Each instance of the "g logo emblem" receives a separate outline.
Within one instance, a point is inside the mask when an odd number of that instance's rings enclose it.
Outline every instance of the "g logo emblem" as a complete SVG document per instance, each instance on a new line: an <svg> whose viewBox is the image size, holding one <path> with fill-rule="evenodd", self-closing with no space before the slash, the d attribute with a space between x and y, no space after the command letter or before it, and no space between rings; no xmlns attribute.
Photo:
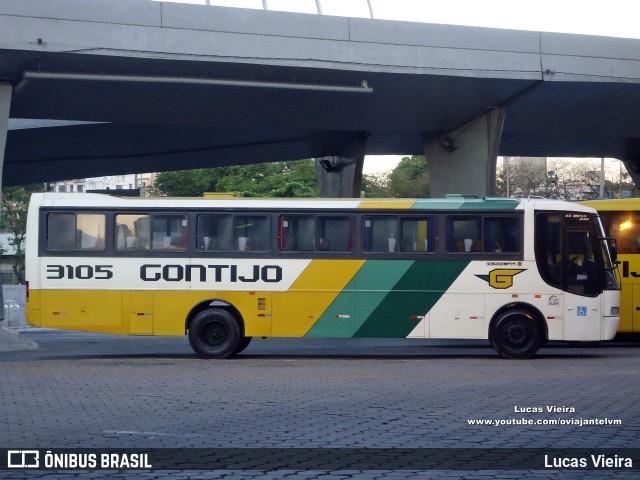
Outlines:
<svg viewBox="0 0 640 480"><path fill-rule="evenodd" d="M479 278L489 283L492 288L499 289L507 289L513 286L513 277L527 269L495 269L490 271L488 275L475 275Z"/></svg>

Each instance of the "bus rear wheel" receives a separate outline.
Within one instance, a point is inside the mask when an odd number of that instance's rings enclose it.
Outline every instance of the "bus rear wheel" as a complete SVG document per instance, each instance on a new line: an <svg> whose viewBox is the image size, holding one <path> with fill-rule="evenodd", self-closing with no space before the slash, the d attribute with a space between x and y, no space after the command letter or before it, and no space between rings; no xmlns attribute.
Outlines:
<svg viewBox="0 0 640 480"><path fill-rule="evenodd" d="M535 355L543 343L543 336L539 323L532 313L523 309L514 309L502 313L497 319L491 333L491 342L495 349L502 357L510 359L524 359L529 358Z"/></svg>
<svg viewBox="0 0 640 480"><path fill-rule="evenodd" d="M240 328L236 319L232 314L225 310L219 309L207 309L197 314L191 322L188 333L189 343L198 356L205 358L226 358L237 353L241 338Z"/></svg>

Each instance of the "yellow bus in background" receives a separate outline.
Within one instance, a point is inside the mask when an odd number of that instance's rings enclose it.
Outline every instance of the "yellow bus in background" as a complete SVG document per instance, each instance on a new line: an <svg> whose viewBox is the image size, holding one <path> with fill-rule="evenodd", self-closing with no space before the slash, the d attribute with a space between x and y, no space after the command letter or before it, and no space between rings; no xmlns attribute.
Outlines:
<svg viewBox="0 0 640 480"><path fill-rule="evenodd" d="M618 332L624 334L640 334L640 198L629 198L627 199L613 199L593 200L581 202L598 210L607 235L614 238L617 244L618 261L621 278L620 321Z"/></svg>

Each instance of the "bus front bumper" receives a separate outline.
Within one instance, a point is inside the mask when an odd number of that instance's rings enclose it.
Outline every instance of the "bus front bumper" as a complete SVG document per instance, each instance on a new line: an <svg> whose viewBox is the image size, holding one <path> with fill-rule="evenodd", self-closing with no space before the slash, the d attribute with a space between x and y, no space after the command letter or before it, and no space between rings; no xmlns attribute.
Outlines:
<svg viewBox="0 0 640 480"><path fill-rule="evenodd" d="M617 332L618 327L620 319L620 316L604 316L602 326L602 340L609 340L613 339Z"/></svg>

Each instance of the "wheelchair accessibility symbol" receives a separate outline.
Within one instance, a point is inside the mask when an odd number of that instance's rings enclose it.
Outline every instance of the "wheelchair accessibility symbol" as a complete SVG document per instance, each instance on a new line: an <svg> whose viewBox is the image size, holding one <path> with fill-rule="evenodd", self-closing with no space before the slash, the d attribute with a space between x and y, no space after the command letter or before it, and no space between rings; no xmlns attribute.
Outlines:
<svg viewBox="0 0 640 480"><path fill-rule="evenodd" d="M578 306L577 309L577 316L587 316L587 307L585 306Z"/></svg>

